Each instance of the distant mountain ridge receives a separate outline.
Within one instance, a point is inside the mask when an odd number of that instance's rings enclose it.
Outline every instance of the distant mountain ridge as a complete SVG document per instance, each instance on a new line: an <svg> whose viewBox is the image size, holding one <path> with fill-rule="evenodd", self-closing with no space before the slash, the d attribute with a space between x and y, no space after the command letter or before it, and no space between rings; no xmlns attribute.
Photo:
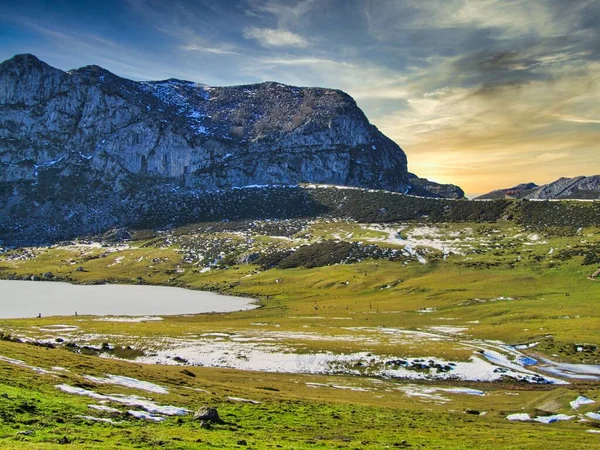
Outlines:
<svg viewBox="0 0 600 450"><path fill-rule="evenodd" d="M532 182L528 183L522 183L518 185L508 188L495 190L483 195L475 198L477 199L494 199L517 198L522 198L532 192L540 186Z"/></svg>
<svg viewBox="0 0 600 450"><path fill-rule="evenodd" d="M477 199L487 199L518 198L542 200L563 199L572 199L587 200L600 199L600 175L592 176L580 176L572 178L561 178L545 185L539 186L534 183L526 183L520 184L511 188L495 190L476 198Z"/></svg>

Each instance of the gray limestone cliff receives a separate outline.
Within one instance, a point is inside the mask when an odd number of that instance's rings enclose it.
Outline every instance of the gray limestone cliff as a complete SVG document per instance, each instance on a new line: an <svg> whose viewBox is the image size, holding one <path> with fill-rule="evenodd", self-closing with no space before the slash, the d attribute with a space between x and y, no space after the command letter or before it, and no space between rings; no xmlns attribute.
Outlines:
<svg viewBox="0 0 600 450"><path fill-rule="evenodd" d="M12 218L12 229L32 216L40 217L64 209L63 213L93 216L140 195L140 191L161 187L172 190L207 191L252 185L291 185L301 183L331 184L381 189L434 197L462 198L463 192L455 186L432 183L408 173L406 156L400 148L371 124L349 95L334 89L293 87L271 82L245 86L215 87L179 80L136 82L119 77L97 66L88 66L66 72L49 66L32 55L18 55L0 64L0 210L5 218Z"/></svg>

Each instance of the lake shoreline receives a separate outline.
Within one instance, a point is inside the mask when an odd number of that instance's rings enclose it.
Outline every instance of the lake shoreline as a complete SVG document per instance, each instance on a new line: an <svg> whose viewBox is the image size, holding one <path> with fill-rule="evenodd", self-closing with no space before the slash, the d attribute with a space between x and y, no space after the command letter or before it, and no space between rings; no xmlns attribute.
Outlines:
<svg viewBox="0 0 600 450"><path fill-rule="evenodd" d="M111 283L108 279L101 282L81 283L61 279L40 279L36 280L26 279L0 279L0 286L4 296L25 297L24 302L8 305L4 304L0 305L0 319L27 319L41 315L42 317L81 316L175 316L217 313L218 314L245 311L262 307L260 300L246 296L225 294L221 292L180 286L142 283ZM65 291L76 292L71 288L96 288L96 291L87 290L86 294L90 294L92 298L78 298L74 303L72 299L65 300L63 296L54 304L47 296L60 290L59 286L64 286ZM124 302L117 298L104 296L111 290L116 289L124 290L123 294L129 295ZM14 287L12 283L19 281L29 286L29 292ZM143 299L133 297L136 295L147 294L154 288L155 297L144 295ZM46 312L49 305L65 313ZM143 301L132 310L132 303ZM21 312L3 312L12 307L12 311L23 311ZM103 310L102 308L115 308L115 310ZM52 285L55 289L48 289ZM77 294L84 294L82 290ZM65 311L68 306L70 312ZM40 289L43 284L46 288Z"/></svg>

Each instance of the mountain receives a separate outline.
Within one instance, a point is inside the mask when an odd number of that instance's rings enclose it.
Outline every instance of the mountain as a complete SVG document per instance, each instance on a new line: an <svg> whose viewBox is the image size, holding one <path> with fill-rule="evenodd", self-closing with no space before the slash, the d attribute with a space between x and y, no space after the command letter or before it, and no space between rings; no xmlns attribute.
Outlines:
<svg viewBox="0 0 600 450"><path fill-rule="evenodd" d="M75 217L81 217L80 232L91 231L126 221L109 215L120 214L123 207L136 208L149 199L152 192L186 192L190 194L251 185L290 185L312 183L364 187L434 197L463 198L462 189L452 185L441 185L417 177L407 171L407 160L403 150L371 124L349 95L334 89L292 87L272 82L242 86L216 87L180 80L137 82L119 77L98 66L88 66L66 72L49 66L32 55L16 55L0 65L0 239L4 230L16 231L36 228L42 234L61 236L60 228Z"/></svg>
<svg viewBox="0 0 600 450"><path fill-rule="evenodd" d="M561 178L553 182L540 187L526 197L530 199L600 199L600 175L582 176L571 178Z"/></svg>
<svg viewBox="0 0 600 450"><path fill-rule="evenodd" d="M478 199L494 199L517 198L522 198L526 196L533 191L539 187L537 184L531 182L529 183L524 183L514 186L510 188L495 190L483 195L475 198Z"/></svg>
<svg viewBox="0 0 600 450"><path fill-rule="evenodd" d="M582 176L571 178L561 178L555 181L545 185L539 186L534 183L528 183L520 184L511 188L496 190L476 198L477 199L525 198L526 199L544 200L561 199L576 199L583 200L600 199L600 175Z"/></svg>

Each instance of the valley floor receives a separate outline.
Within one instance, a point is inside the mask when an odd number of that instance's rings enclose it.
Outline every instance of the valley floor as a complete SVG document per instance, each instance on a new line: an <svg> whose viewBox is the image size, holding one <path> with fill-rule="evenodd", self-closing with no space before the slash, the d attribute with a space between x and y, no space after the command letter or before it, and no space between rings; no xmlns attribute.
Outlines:
<svg viewBox="0 0 600 450"><path fill-rule="evenodd" d="M0 276L5 279L30 279L79 283L133 283L177 286L255 298L260 308L232 313L136 316L71 316L0 320L0 395L0 447L5 448L53 448L68 442L80 448L441 448L548 448L597 448L600 444L600 310L595 306L600 296L600 283L589 278L597 268L600 237L596 228L531 230L509 222L490 224L367 224L329 220L200 224L159 233L139 232L126 242L79 241L41 248L6 249L0 256ZM223 422L206 429L193 419L193 411L206 404L218 407Z"/></svg>

